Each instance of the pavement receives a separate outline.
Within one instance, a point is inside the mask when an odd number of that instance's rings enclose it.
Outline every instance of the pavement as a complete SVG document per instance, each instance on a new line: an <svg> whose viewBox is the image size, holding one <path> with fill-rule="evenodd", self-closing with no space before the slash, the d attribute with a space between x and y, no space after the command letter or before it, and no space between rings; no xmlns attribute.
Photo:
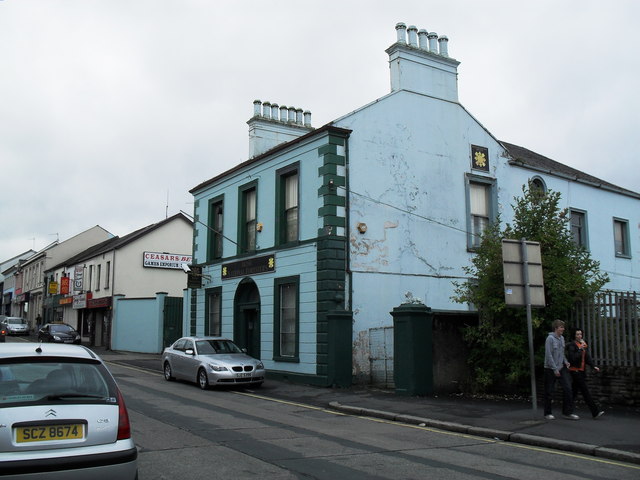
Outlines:
<svg viewBox="0 0 640 480"><path fill-rule="evenodd" d="M604 406L605 414L594 421L585 404L577 402L575 412L582 418L578 421L563 419L558 405L554 405L556 420L544 420L542 406L538 404L535 414L531 402L504 398L472 398L459 395L409 396L395 394L395 390L389 390L360 385L343 388L321 387L268 378L257 392L267 397L326 408L357 416L372 417L398 422L493 439L497 441L511 442L633 463L640 464L640 407L629 407L614 405ZM156 354L133 353L107 350L91 346L105 361L117 364L132 366L161 373L161 356Z"/></svg>

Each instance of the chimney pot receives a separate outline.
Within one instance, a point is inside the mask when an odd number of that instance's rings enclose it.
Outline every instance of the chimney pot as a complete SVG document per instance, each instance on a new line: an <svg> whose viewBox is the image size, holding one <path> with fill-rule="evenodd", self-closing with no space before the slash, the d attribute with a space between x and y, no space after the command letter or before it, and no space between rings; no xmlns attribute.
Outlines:
<svg viewBox="0 0 640 480"><path fill-rule="evenodd" d="M417 27L413 25L410 25L408 29L408 33L409 45L413 47L417 47L418 46L417 41Z"/></svg>
<svg viewBox="0 0 640 480"><path fill-rule="evenodd" d="M397 37L397 43L405 44L406 42L406 25L403 23L397 23L395 29L396 27Z"/></svg>
<svg viewBox="0 0 640 480"><path fill-rule="evenodd" d="M427 51L429 50L428 41L428 37L427 39L428 34L427 30L423 29L422 29L418 31L419 44L419 48L423 50Z"/></svg>
<svg viewBox="0 0 640 480"><path fill-rule="evenodd" d="M301 108L297 108L295 112L296 112L296 124L301 125L303 124L303 111Z"/></svg>
<svg viewBox="0 0 640 480"><path fill-rule="evenodd" d="M254 116L260 116L261 114L261 107L262 103L260 100L256 99L253 103L254 107Z"/></svg>
<svg viewBox="0 0 640 480"><path fill-rule="evenodd" d="M295 123L296 111L295 107L289 107L288 114L288 122L293 123Z"/></svg>
<svg viewBox="0 0 640 480"><path fill-rule="evenodd" d="M304 126L307 127L311 127L311 112L307 110L308 111L304 111L303 116L304 114Z"/></svg>
<svg viewBox="0 0 640 480"><path fill-rule="evenodd" d="M437 41L438 37L437 33L433 32L429 32L428 34L429 46L429 51L433 53L438 53L438 45Z"/></svg>
<svg viewBox="0 0 640 480"><path fill-rule="evenodd" d="M271 118L276 121L278 120L279 105L277 103L273 103L272 105L271 103Z"/></svg>
<svg viewBox="0 0 640 480"><path fill-rule="evenodd" d="M280 116L279 120L282 122L286 122L287 120L288 111L288 107L287 107L283 105L283 106L280 107Z"/></svg>
<svg viewBox="0 0 640 480"><path fill-rule="evenodd" d="M271 106L270 102L266 101L262 103L262 116L265 118L270 119L271 117Z"/></svg>
<svg viewBox="0 0 640 480"><path fill-rule="evenodd" d="M439 52L441 56L448 57L448 38L445 36L443 36L438 39L439 45Z"/></svg>

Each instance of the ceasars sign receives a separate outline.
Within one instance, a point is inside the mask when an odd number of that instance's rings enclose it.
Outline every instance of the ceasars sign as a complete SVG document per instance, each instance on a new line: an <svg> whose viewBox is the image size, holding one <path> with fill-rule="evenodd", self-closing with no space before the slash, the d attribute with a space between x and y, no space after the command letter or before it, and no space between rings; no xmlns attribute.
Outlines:
<svg viewBox="0 0 640 480"><path fill-rule="evenodd" d="M177 254L160 252L143 252L143 267L163 268L174 269L182 269L182 265L185 264L190 265L192 262L192 255Z"/></svg>

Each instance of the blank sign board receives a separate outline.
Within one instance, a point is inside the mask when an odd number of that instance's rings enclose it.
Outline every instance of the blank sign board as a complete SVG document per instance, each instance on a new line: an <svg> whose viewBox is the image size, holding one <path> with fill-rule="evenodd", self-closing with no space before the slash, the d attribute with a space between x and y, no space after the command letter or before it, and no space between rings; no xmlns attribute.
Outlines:
<svg viewBox="0 0 640 480"><path fill-rule="evenodd" d="M527 287L529 292L529 302L532 307L545 307L545 301L542 265L540 249L540 244L536 242L503 239L502 244L505 302L509 306L527 306Z"/></svg>

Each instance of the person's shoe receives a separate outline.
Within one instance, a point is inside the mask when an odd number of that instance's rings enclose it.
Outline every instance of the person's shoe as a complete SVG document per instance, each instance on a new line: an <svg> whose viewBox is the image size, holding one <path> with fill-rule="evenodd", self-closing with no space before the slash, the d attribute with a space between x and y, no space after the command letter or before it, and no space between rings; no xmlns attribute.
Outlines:
<svg viewBox="0 0 640 480"><path fill-rule="evenodd" d="M548 414L543 417L547 420L554 420L555 418L555 416L551 414Z"/></svg>
<svg viewBox="0 0 640 480"><path fill-rule="evenodd" d="M573 414L568 414L570 415L563 415L563 418L570 420L578 420L581 418L577 415Z"/></svg>
<svg viewBox="0 0 640 480"><path fill-rule="evenodd" d="M594 414L593 419L596 419L602 416L606 412L602 411L600 411L595 415Z"/></svg>

